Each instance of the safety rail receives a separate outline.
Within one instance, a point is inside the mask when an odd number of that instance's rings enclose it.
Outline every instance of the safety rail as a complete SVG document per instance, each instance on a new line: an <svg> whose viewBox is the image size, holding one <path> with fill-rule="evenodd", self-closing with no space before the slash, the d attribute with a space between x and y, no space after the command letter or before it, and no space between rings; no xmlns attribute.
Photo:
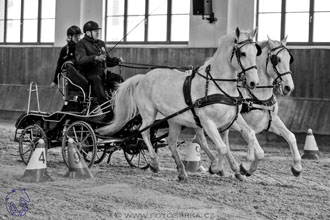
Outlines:
<svg viewBox="0 0 330 220"><path fill-rule="evenodd" d="M40 109L39 95L38 92L38 86L36 82L31 82L29 88L29 94L28 101L27 114L29 114L30 113L31 99L32 92L35 92L36 94L37 102L38 112L41 112Z"/></svg>

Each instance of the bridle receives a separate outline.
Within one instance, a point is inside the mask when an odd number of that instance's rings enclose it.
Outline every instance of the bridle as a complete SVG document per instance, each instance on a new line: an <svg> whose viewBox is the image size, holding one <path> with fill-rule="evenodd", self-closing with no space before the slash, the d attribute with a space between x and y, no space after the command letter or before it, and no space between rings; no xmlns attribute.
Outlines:
<svg viewBox="0 0 330 220"><path fill-rule="evenodd" d="M251 69L257 69L257 66L255 65L249 67L245 69L242 64L241 61L241 48L249 44L255 44L256 47L258 52L257 51L257 56L261 55L262 51L260 46L256 43L251 40L252 39L248 39L241 42L235 42L235 45L232 52L230 61L232 62L232 59L235 53L235 55L237 59L237 61L239 65L242 70L242 71L237 74L237 75L239 79L242 78L242 74L246 75L246 72Z"/></svg>
<svg viewBox="0 0 330 220"><path fill-rule="evenodd" d="M241 54L241 48L248 44L253 44L252 40L249 39L235 44L231 57L231 61L235 53L235 55L242 70L238 75L238 79L216 79L212 77L211 70L211 65L209 64L205 69L206 76L202 75L198 70L198 67L193 70L191 75L186 77L183 90L184 90L184 94L189 94L185 96L185 101L187 105L191 107L191 110L197 125L201 127L199 119L193 107L200 107L205 106L211 104L220 103L228 105L236 106L236 114L234 118L231 122L225 129L220 132L222 132L226 130L231 127L231 125L235 122L238 117L239 111L239 107L242 103L242 94L238 89L239 97L234 97L230 95L221 88L217 81L236 82L236 83L242 78L241 75L247 71L251 69L257 69L257 66L255 65L245 69L242 64L240 60ZM191 99L190 90L191 81L194 77L196 73L197 74L206 80L205 89L205 96L196 100L194 104ZM209 81L212 81L214 84L223 94L216 94L208 95ZM258 51L257 56L259 56L262 51L259 45L255 44Z"/></svg>
<svg viewBox="0 0 330 220"><path fill-rule="evenodd" d="M273 69L277 76L274 80L273 83L274 86L277 86L283 81L282 76L289 74L293 75L291 71L283 72L285 73L280 73L276 67L280 60L278 57L278 54L282 51L286 50L289 53L290 57L290 64L293 63L294 59L292 55L288 49L283 45L281 45L272 49L271 49L267 57L266 64L266 70L267 72L267 68L269 61L269 59L272 64ZM275 50L279 50L274 54L271 53L275 51L277 51Z"/></svg>
<svg viewBox="0 0 330 220"><path fill-rule="evenodd" d="M276 67L277 65L280 61L277 55L283 50L287 50L290 56L290 65L294 60L294 59L292 55L288 49L283 45L274 48L270 50L267 56L266 65L266 72L269 60L272 63L273 69L277 75L272 84L272 85L261 86L257 86L256 89L261 88L271 88L278 87L282 82L283 81L282 76L289 74L293 75L291 71L288 71L280 74ZM272 121L272 116L271 111L274 111L272 110L267 109L272 106L277 102L273 93L269 99L265 100L261 100L256 97L251 91L249 88L246 88L248 92L251 99L245 99L245 103L248 107L247 106L247 111L249 111L255 109L268 110L269 118L268 126L267 127L264 131L268 131L271 125ZM281 49L274 54L271 53L279 49ZM256 106L255 104L259 105L259 107L253 107Z"/></svg>
<svg viewBox="0 0 330 220"><path fill-rule="evenodd" d="M257 56L259 56L262 52L261 47L250 39L248 39L241 42L235 42L235 44L233 48L230 60L232 63L232 59L234 55L234 53L240 66L242 70L242 71L237 74L238 78L236 79L218 79L214 78L211 74L211 65L208 65L205 70L206 76L202 75L198 70L198 66L195 70L197 74L206 80L205 92L205 96L207 96L208 92L208 87L210 79L222 93L226 96L231 99L235 102L236 96L235 98L231 96L227 93L218 85L217 81L236 82L236 83L241 80L242 80L242 75L244 72L244 76L248 70L253 69L257 69L257 65L254 65L245 69L242 64L241 61L241 48L249 44L255 44L256 47L258 52L257 51Z"/></svg>

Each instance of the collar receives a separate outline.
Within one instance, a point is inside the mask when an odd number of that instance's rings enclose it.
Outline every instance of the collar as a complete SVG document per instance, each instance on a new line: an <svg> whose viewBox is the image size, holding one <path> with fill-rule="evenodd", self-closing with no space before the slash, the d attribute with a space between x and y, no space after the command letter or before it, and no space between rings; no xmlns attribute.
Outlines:
<svg viewBox="0 0 330 220"><path fill-rule="evenodd" d="M86 35L85 34L84 39L92 43L97 43L98 42L97 38L96 40Z"/></svg>

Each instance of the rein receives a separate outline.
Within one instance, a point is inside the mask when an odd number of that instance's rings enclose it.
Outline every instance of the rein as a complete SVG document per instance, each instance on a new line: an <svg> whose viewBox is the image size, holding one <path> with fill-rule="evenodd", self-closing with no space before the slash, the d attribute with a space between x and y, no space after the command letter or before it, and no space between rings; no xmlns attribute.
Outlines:
<svg viewBox="0 0 330 220"><path fill-rule="evenodd" d="M200 108L204 107L208 105L217 104L223 104L227 105L236 106L236 115L232 121L222 132L230 128L232 124L236 121L239 113L239 107L242 103L242 96L240 92L238 97L232 97L221 88L215 81L230 81L237 82L237 80L229 79L214 79L210 73L210 67L212 66L208 65L205 71L207 75L205 76L201 75L195 67L191 75L187 75L183 86L183 92L186 103L190 109L193 115L195 121L198 126L202 128L199 118L196 113L194 108ZM191 97L191 83L196 74L196 73L206 79L205 96L196 100L193 104ZM210 79L223 94L218 93L216 94L207 95L208 93L208 86Z"/></svg>
<svg viewBox="0 0 330 220"><path fill-rule="evenodd" d="M118 65L118 66L127 68L142 69L152 70L155 69L174 69L186 71L188 70L192 70L193 68L193 66L192 65L181 67L172 66L164 65L155 65L145 64L131 63L127 62L123 62Z"/></svg>
<svg viewBox="0 0 330 220"><path fill-rule="evenodd" d="M231 62L235 53L239 65L242 71L237 74L237 79L215 79L210 72L211 68L211 65L208 65L205 70L206 76L202 75L197 69L198 68L194 69L192 74L187 76L184 83L183 87L183 91L185 99L186 105L200 108L209 105L218 103L223 104L236 106L236 114L234 118L230 124L226 128L219 132L222 132L230 128L235 121L237 120L239 112L239 106L243 103L243 98L241 93L238 89L239 95L240 96L236 97L231 96L220 87L217 81L234 82L238 83L242 77L240 76L244 73L246 76L246 72L251 69L257 69L256 65L249 67L245 69L242 64L240 59L241 55L240 49L246 45L253 43L251 39L247 39L247 40L237 43L236 42L231 55ZM196 73L201 77L206 80L205 87L205 97L198 99L193 104L191 97L191 80L195 77ZM216 94L208 95L209 81L212 81L214 84L223 94L218 93ZM194 117L196 124L200 127L202 127L199 119L193 107L191 111ZM259 56L262 49L258 48L257 46Z"/></svg>
<svg viewBox="0 0 330 220"><path fill-rule="evenodd" d="M289 51L285 46L281 45L279 46L274 48L270 50L268 57L267 55L266 66L266 71L269 61L270 60L272 64L273 69L277 75L277 78L274 79L273 84L274 86L279 84L283 81L282 76L289 74L293 75L291 71L286 71L288 72L281 73L277 70L276 66L278 63L278 61L275 62L274 60L269 57L277 56L281 51L286 50L287 50L291 57L290 62L290 63L294 61L291 61L292 57L291 53ZM275 55L271 55L272 52L278 50L276 49L280 49ZM281 81L279 82L278 83L278 78Z"/></svg>
<svg viewBox="0 0 330 220"><path fill-rule="evenodd" d="M258 66L254 65L245 69L242 64L241 61L241 48L248 44L256 43L251 40L252 39L248 39L241 42L235 42L235 45L232 52L230 61L231 61L235 53L237 60L237 61L242 70L242 71L237 74L239 78L240 78L243 73L246 74L247 71L251 69L257 69L257 67Z"/></svg>
<svg viewBox="0 0 330 220"><path fill-rule="evenodd" d="M276 99L273 93L269 99L265 100L261 100L254 95L249 88L245 88L248 92L251 99L245 99L243 103L243 107L242 108L241 113L248 112L254 110L267 110L269 114L269 120L268 125L264 132L268 131L271 125L272 121L272 116L271 112L274 111L274 106L272 106L276 104ZM280 85L281 82L283 81L282 76L286 75L287 74L292 74L292 72L288 71L280 74L276 67L278 63L277 58L278 60L277 56L281 51L286 50L288 51L291 57L293 57L292 56L289 51L285 46L281 45L279 46L274 48L269 51L266 61L266 70L267 72L267 67L270 59L274 71L277 75L272 84L273 85L257 86L256 85L256 89L261 88L273 88ZM276 49L280 49L278 52L272 55L272 52L278 50ZM245 87L240 85L237 87ZM274 60L276 57L276 61ZM290 59L290 63L292 62Z"/></svg>

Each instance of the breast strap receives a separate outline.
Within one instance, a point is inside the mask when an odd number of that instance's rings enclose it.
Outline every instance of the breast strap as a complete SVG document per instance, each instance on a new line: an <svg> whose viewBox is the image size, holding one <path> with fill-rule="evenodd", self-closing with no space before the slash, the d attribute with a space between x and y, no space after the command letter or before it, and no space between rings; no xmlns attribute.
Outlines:
<svg viewBox="0 0 330 220"><path fill-rule="evenodd" d="M269 99L265 100L261 100L254 98L248 98L243 102L243 106L241 110L241 113L245 113L249 112L253 110L269 110L265 108L262 108L262 106L266 106L269 107L275 105L277 101L274 95L272 95Z"/></svg>
<svg viewBox="0 0 330 220"><path fill-rule="evenodd" d="M191 111L194 117L194 119L196 123L199 127L202 127L200 121L200 120L196 113L195 108L199 108L214 104L223 104L227 105L236 106L241 105L243 100L241 96L235 97L231 97L231 98L225 95L221 94L214 94L208 95L198 99L193 103L191 96L191 84L192 80L195 76L196 70L193 70L191 75L186 76L183 86L183 91L185 102L187 105L192 107Z"/></svg>

